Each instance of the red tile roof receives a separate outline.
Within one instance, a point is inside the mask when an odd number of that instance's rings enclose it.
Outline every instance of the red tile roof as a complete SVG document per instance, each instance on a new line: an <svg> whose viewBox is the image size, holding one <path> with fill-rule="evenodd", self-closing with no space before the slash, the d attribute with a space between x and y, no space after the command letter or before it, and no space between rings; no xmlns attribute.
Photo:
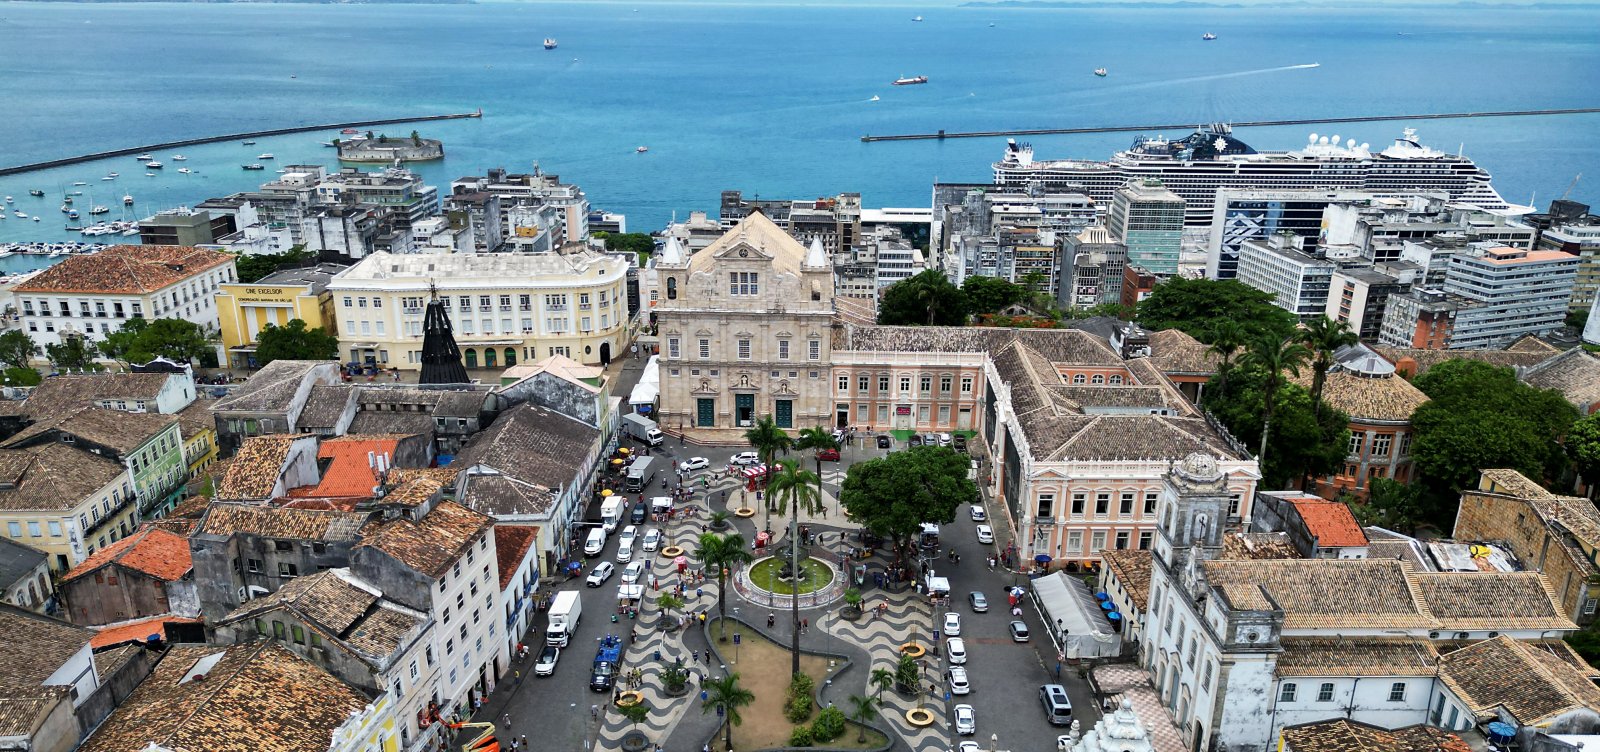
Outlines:
<svg viewBox="0 0 1600 752"><path fill-rule="evenodd" d="M15 292L147 293L157 291L207 270L233 262L233 256L220 252L184 246L141 245L137 246L110 246L94 255L72 256L18 286Z"/></svg>
<svg viewBox="0 0 1600 752"><path fill-rule="evenodd" d="M369 436L353 437L323 441L318 450L318 460L332 460L323 473L321 481L307 496L328 498L349 497L370 498L377 481L374 471L369 465L368 453L395 455L401 437L393 436L373 437Z"/></svg>
<svg viewBox="0 0 1600 752"><path fill-rule="evenodd" d="M1322 548L1359 547L1368 545L1368 539L1346 503L1310 498L1297 498L1291 500L1310 533L1316 538L1317 545Z"/></svg>
<svg viewBox="0 0 1600 752"><path fill-rule="evenodd" d="M521 562L537 536L540 529L536 526L496 525L494 530L500 588L503 592L514 577Z"/></svg>
<svg viewBox="0 0 1600 752"><path fill-rule="evenodd" d="M166 639L165 628L167 623L199 623L200 619L165 615L131 621L99 628L90 641L91 648L97 650L130 642L143 642L151 635L160 635L162 640Z"/></svg>
<svg viewBox="0 0 1600 752"><path fill-rule="evenodd" d="M162 581L176 581L192 569L189 539L163 528L146 526L128 537L96 552L65 575L62 581L69 582L113 562L129 569L142 572Z"/></svg>

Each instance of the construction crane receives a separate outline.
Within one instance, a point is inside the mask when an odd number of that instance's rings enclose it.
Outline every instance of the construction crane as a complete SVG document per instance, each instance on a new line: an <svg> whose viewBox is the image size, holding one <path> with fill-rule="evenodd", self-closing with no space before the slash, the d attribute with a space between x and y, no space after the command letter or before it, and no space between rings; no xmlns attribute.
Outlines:
<svg viewBox="0 0 1600 752"><path fill-rule="evenodd" d="M467 722L455 723L445 722L446 727L456 731L474 729L480 732L463 743L457 748L462 752L501 752L501 746L495 735L495 727L492 723L480 722Z"/></svg>

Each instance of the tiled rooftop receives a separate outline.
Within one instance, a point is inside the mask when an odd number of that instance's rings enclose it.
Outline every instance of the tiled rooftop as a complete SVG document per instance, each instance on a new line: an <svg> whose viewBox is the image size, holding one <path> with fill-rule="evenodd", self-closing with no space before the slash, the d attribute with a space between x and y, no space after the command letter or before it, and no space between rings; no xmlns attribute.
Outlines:
<svg viewBox="0 0 1600 752"><path fill-rule="evenodd" d="M1600 402L1600 356L1579 347L1557 355L1535 366L1523 375L1523 381L1537 388L1558 390L1573 404L1583 411Z"/></svg>
<svg viewBox="0 0 1600 752"><path fill-rule="evenodd" d="M4 447L19 447L38 442L42 435L54 429L112 449L120 453L133 452L179 420L175 416L156 413L130 413L99 407L82 407L48 415L39 416L36 422L5 441Z"/></svg>
<svg viewBox="0 0 1600 752"><path fill-rule="evenodd" d="M1290 500L1310 533L1316 540L1317 547L1322 548L1361 547L1369 544L1366 536L1347 504L1314 498L1301 497Z"/></svg>
<svg viewBox="0 0 1600 752"><path fill-rule="evenodd" d="M1455 734L1433 727L1420 724L1390 730L1353 720L1340 718L1286 727L1281 732L1285 752L1473 752L1472 746Z"/></svg>
<svg viewBox="0 0 1600 752"><path fill-rule="evenodd" d="M1264 589L1284 612L1285 630L1358 628L1429 629L1437 626L1415 586L1410 565L1392 560L1298 560L1212 561L1204 563L1207 580L1212 587L1221 588L1235 608L1268 609L1272 604L1259 592Z"/></svg>
<svg viewBox="0 0 1600 752"><path fill-rule="evenodd" d="M1152 552L1148 550L1128 549L1102 551L1102 558L1105 564L1116 576L1118 581L1127 592L1132 604L1142 612L1147 609L1150 588L1152 564Z"/></svg>
<svg viewBox="0 0 1600 752"><path fill-rule="evenodd" d="M598 430L541 406L525 403L500 414L492 424L473 438L451 464L463 469L484 464L520 482L552 491L572 482L576 470L590 459L599 436ZM488 492L493 483L478 486L485 476L475 476L469 482L464 500L472 507L488 514L512 513L498 503L513 501ZM542 495L532 490L534 497Z"/></svg>
<svg viewBox="0 0 1600 752"><path fill-rule="evenodd" d="M246 438L233 458L227 471L216 488L216 497L222 499L262 500L271 496L294 443L308 437L298 434L275 434Z"/></svg>
<svg viewBox="0 0 1600 752"><path fill-rule="evenodd" d="M218 401L212 408L214 412L269 412L286 410L304 378L314 369L326 365L338 365L332 361L275 360L255 373L242 385L228 396Z"/></svg>
<svg viewBox="0 0 1600 752"><path fill-rule="evenodd" d="M1185 375L1213 375L1220 366L1220 356L1210 352L1209 347L1185 332L1177 329L1167 329L1150 333L1151 352L1150 359L1163 373Z"/></svg>
<svg viewBox="0 0 1600 752"><path fill-rule="evenodd" d="M503 592L517 573L517 568L532 545L539 531L538 526L502 525L495 525L494 532L496 544L499 585Z"/></svg>
<svg viewBox="0 0 1600 752"><path fill-rule="evenodd" d="M210 505L195 534L226 537L238 533L273 538L331 541L356 541L369 517L364 513L293 509L245 504L215 502Z"/></svg>
<svg viewBox="0 0 1600 752"><path fill-rule="evenodd" d="M1397 375L1369 376L1343 370L1335 369L1328 372L1322 397L1327 404L1349 415L1352 420L1408 421L1416 409L1428 400L1427 396L1403 377ZM1308 389L1313 381L1310 369L1302 369L1300 376L1290 375L1288 379Z"/></svg>
<svg viewBox="0 0 1600 752"><path fill-rule="evenodd" d="M52 442L26 448L0 450L0 482L11 487L0 489L0 509L13 511L34 510L71 510L85 499L125 474L125 468L118 462L63 443Z"/></svg>
<svg viewBox="0 0 1600 752"><path fill-rule="evenodd" d="M0 604L0 632L4 637L0 644L0 690L0 707L5 705L4 698L22 696L34 691L89 642L94 633L90 630L4 604Z"/></svg>
<svg viewBox="0 0 1600 752"><path fill-rule="evenodd" d="M358 387L344 384L314 385L310 391L310 395L297 420L297 427L332 429L341 415L355 396Z"/></svg>
<svg viewBox="0 0 1600 752"><path fill-rule="evenodd" d="M1458 358L1478 360L1499 366L1514 367L1526 367L1535 365L1551 357L1551 353L1539 351L1531 352L1499 350L1438 350L1380 347L1373 348L1400 369L1402 359L1408 359L1417 365L1416 371L1412 376L1420 375L1433 366L1448 360Z"/></svg>
<svg viewBox="0 0 1600 752"><path fill-rule="evenodd" d="M1286 532L1230 532L1224 534L1222 549L1217 558L1221 560L1269 560L1298 559L1302 558L1299 552L1289 540Z"/></svg>
<svg viewBox="0 0 1600 752"><path fill-rule="evenodd" d="M109 247L91 256L72 256L36 275L16 288L17 293L123 293L136 294L154 292L208 270L232 263L234 257L225 253L183 246L139 245L119 245Z"/></svg>
<svg viewBox="0 0 1600 752"><path fill-rule="evenodd" d="M171 375L166 373L123 373L119 374L63 375L45 379L31 391L27 399L21 403L20 412L36 419L68 411L73 408L90 406L103 399L146 400L148 409L153 410L156 397Z"/></svg>
<svg viewBox="0 0 1600 752"><path fill-rule="evenodd" d="M147 526L105 548L101 549L73 568L62 579L63 584L75 580L114 562L123 567L146 574L160 581L169 582L179 580L192 569L189 539L166 530Z"/></svg>
<svg viewBox="0 0 1600 752"><path fill-rule="evenodd" d="M0 536L0 589L4 589L21 580L32 576L40 564L44 563L49 556L42 550Z"/></svg>
<svg viewBox="0 0 1600 752"><path fill-rule="evenodd" d="M1441 678L1470 708L1481 720L1493 720L1496 708L1504 708L1519 724L1538 725L1545 719L1581 707L1600 713L1600 690L1590 681L1596 672L1562 644L1534 644L1517 641L1503 635L1445 654L1441 660Z"/></svg>
<svg viewBox="0 0 1600 752"><path fill-rule="evenodd" d="M348 720L351 713L363 710L369 700L364 694L269 640L230 646L173 646L152 672L79 748L80 752L135 752L152 744L177 752L299 752L331 748L333 731ZM197 681L187 676L195 669L204 670L207 678Z"/></svg>
<svg viewBox="0 0 1600 752"><path fill-rule="evenodd" d="M166 624L171 623L184 623L193 624L200 623L200 619L174 616L168 614L156 616L108 625L96 628L90 646L97 651L103 648L132 643L144 643L152 634L166 640Z"/></svg>
<svg viewBox="0 0 1600 752"><path fill-rule="evenodd" d="M372 435L352 435L323 441L318 449L318 459L331 461L323 470L321 481L309 495L318 497L371 497L377 482L376 471L369 464L368 454L394 456L402 436Z"/></svg>
<svg viewBox="0 0 1600 752"><path fill-rule="evenodd" d="M1431 643L1420 639L1394 639L1372 638L1351 639L1293 637L1281 639L1283 651L1277 658L1276 673L1280 676L1333 677L1394 676L1434 676L1439 655Z"/></svg>
<svg viewBox="0 0 1600 752"><path fill-rule="evenodd" d="M493 526L493 518L449 501L437 503L421 520L413 521L401 518L378 522L364 533L358 547L371 547L382 551L399 562L423 574L437 578L466 553L466 549Z"/></svg>
<svg viewBox="0 0 1600 752"><path fill-rule="evenodd" d="M187 442L204 432L216 430L214 420L209 409L218 401L210 398L198 398L176 414L178 418L183 439Z"/></svg>
<svg viewBox="0 0 1600 752"><path fill-rule="evenodd" d="M1445 631L1495 631L1516 629L1575 630L1577 626L1564 615L1559 597L1544 574L1536 572L1439 572L1415 574L1419 589L1433 616Z"/></svg>

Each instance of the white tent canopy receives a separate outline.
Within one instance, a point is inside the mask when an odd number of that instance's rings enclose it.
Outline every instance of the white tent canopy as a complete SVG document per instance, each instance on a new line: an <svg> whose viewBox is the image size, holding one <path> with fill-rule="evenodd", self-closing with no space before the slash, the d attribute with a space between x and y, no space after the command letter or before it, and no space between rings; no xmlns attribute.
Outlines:
<svg viewBox="0 0 1600 752"><path fill-rule="evenodd" d="M1033 591L1048 631L1055 633L1054 638L1059 639L1065 632L1065 640L1057 647L1068 656L1084 658L1115 657L1120 654L1120 633L1113 630L1098 601L1083 582L1062 572L1057 573L1032 580Z"/></svg>
<svg viewBox="0 0 1600 752"><path fill-rule="evenodd" d="M636 408L641 405L653 406L659 395L659 356L652 355L646 363L639 381L630 394L629 403Z"/></svg>

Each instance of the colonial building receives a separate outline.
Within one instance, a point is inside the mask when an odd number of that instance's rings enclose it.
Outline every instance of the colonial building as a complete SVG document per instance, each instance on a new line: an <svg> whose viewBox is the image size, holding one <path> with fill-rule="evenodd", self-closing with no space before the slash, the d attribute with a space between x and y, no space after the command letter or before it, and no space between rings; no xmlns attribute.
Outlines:
<svg viewBox="0 0 1600 752"><path fill-rule="evenodd" d="M268 325L283 327L296 318L306 323L307 329L320 329L334 334L335 319L333 315L332 296L326 288L330 280L349 267L335 264L320 264L315 266L278 271L251 283L230 283L221 285L216 297L222 341L230 367L239 369L259 367L254 353L258 335Z"/></svg>
<svg viewBox="0 0 1600 752"><path fill-rule="evenodd" d="M1411 449L1414 434L1410 417L1428 398L1422 391L1397 374L1395 366L1363 343L1341 348L1334 353L1334 366L1328 371L1322 395L1325 404L1348 414L1350 435L1347 459L1336 475L1314 479L1310 491L1326 498L1337 498L1342 492L1365 498L1372 479L1387 478L1408 483L1414 476ZM1308 369L1299 376L1290 376L1291 380L1309 389L1313 378Z"/></svg>
<svg viewBox="0 0 1600 752"><path fill-rule="evenodd" d="M1526 568L1543 572L1553 586L1566 616L1583 625L1593 621L1600 601L1600 569L1595 563L1600 547L1600 513L1588 499L1553 494L1512 469L1483 469L1478 485L1462 492L1452 536L1461 541L1493 541L1510 549Z"/></svg>
<svg viewBox="0 0 1600 752"><path fill-rule="evenodd" d="M62 577L59 587L68 619L77 625L96 626L169 614L185 617L196 617L199 612L198 594L193 577L189 543L184 537L163 529L146 526L134 534L97 552Z"/></svg>
<svg viewBox="0 0 1600 752"><path fill-rule="evenodd" d="M52 573L62 574L98 550L134 532L138 518L137 500L130 471L117 461L64 443L51 442L23 449L0 451L0 535L46 552Z"/></svg>

